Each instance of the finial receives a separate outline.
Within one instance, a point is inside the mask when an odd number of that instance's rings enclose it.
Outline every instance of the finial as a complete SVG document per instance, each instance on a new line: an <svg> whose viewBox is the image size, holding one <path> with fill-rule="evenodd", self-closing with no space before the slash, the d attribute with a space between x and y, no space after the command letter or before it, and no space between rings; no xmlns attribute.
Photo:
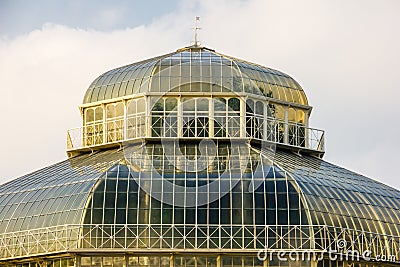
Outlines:
<svg viewBox="0 0 400 267"><path fill-rule="evenodd" d="M193 28L194 32L194 46L196 47L200 46L199 45L197 38L197 31L202 29L199 26L198 28L198 23L200 19L199 15L198 17L197 15L195 18L195 27Z"/></svg>

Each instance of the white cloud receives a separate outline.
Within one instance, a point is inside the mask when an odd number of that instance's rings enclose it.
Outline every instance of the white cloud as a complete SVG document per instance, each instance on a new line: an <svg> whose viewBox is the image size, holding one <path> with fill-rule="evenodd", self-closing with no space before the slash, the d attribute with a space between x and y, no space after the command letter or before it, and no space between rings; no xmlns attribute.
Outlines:
<svg viewBox="0 0 400 267"><path fill-rule="evenodd" d="M65 158L65 135L67 129L80 125L80 117L77 109L90 82L107 70L143 59L173 51L190 43L194 16L201 16L200 38L204 45L223 53L279 69L294 76L304 88L314 109L312 116L312 126L327 130L327 150L326 159L362 173L399 188L400 183L396 173L396 163L400 146L396 140L400 127L398 119L397 101L400 97L398 88L400 73L400 42L397 30L400 20L395 11L399 6L398 2L387 1L385 6L375 2L352 2L290 1L211 1L181 2L181 8L156 20L151 24L129 29L107 32L71 28L59 25L47 24L40 29L14 39L0 41L0 98L1 126L0 137L3 142L1 153L1 182ZM116 19L112 13L109 18Z"/></svg>

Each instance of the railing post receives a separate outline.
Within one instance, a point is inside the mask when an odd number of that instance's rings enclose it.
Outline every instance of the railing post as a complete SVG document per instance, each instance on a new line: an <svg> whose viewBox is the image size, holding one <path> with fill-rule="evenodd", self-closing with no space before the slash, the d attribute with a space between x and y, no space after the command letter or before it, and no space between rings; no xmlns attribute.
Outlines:
<svg viewBox="0 0 400 267"><path fill-rule="evenodd" d="M323 131L320 137L317 149L323 151L325 151L325 147L324 134L325 134Z"/></svg>
<svg viewBox="0 0 400 267"><path fill-rule="evenodd" d="M305 115L305 121L304 123L305 127L304 125L305 131L304 130L305 134L305 146L306 148L310 148L310 141L309 124L309 118L308 120L309 116L307 112Z"/></svg>

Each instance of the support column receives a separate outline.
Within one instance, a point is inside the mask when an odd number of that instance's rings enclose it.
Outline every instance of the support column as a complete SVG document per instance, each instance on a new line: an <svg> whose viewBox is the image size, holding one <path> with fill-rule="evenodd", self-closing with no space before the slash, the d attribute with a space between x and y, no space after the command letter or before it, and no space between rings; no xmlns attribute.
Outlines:
<svg viewBox="0 0 400 267"><path fill-rule="evenodd" d="M269 257L265 257L267 258L263 261L263 267L269 267L269 259L270 261Z"/></svg>
<svg viewBox="0 0 400 267"><path fill-rule="evenodd" d="M177 109L177 117L178 115L177 122L177 134L178 138L181 138L183 134L183 108L182 101L181 97L178 98Z"/></svg>
<svg viewBox="0 0 400 267"><path fill-rule="evenodd" d="M266 104L264 105L264 109L263 126L263 140L267 140L268 142L268 123L269 125L268 116L268 104Z"/></svg>
<svg viewBox="0 0 400 267"><path fill-rule="evenodd" d="M103 112L103 140L102 144L106 144L107 142L108 129L106 111L106 105L104 104L100 105L102 106ZM95 133L95 128L94 131Z"/></svg>
<svg viewBox="0 0 400 267"><path fill-rule="evenodd" d="M145 126L146 132L145 137L151 137L152 135L152 124L151 109L150 109L151 107L150 102L151 104L151 100L150 96L145 96Z"/></svg>
<svg viewBox="0 0 400 267"><path fill-rule="evenodd" d="M75 260L75 265L74 263L75 267L81 267L81 257L78 255L76 255Z"/></svg>
<svg viewBox="0 0 400 267"><path fill-rule="evenodd" d="M245 138L246 136L246 104L245 99L244 99L241 97L239 98L240 102L240 136L241 138Z"/></svg>
<svg viewBox="0 0 400 267"><path fill-rule="evenodd" d="M310 111L306 111L308 112L305 112L305 119L304 123L305 127L304 131L305 137L305 147L308 148L309 148L310 144L309 131L309 121Z"/></svg>
<svg viewBox="0 0 400 267"><path fill-rule="evenodd" d="M123 130L123 141L127 140L127 119L128 107L128 103L127 105L128 101L126 100L123 101L124 105L124 113ZM134 101L133 99L132 101Z"/></svg>
<svg viewBox="0 0 400 267"><path fill-rule="evenodd" d="M284 124L284 144L288 144L289 143L289 139L288 134L289 136L288 114L288 108L286 105L284 109L285 114L284 121L285 121Z"/></svg>
<svg viewBox="0 0 400 267"><path fill-rule="evenodd" d="M218 255L216 259L216 267L222 267L222 262L221 255Z"/></svg>
<svg viewBox="0 0 400 267"><path fill-rule="evenodd" d="M214 106L214 98L211 98L211 101L209 103L209 137L214 137Z"/></svg>
<svg viewBox="0 0 400 267"><path fill-rule="evenodd" d="M313 258L310 262L310 266L313 267L317 267L318 265L318 261L314 259Z"/></svg>

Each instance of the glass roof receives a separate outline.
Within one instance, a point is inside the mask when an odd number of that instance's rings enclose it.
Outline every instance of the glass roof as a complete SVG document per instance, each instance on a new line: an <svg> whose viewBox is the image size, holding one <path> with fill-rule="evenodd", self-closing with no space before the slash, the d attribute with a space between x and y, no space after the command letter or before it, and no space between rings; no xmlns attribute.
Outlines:
<svg viewBox="0 0 400 267"><path fill-rule="evenodd" d="M270 161L260 155L259 151L253 149L245 143L241 145L220 144L216 147L199 145L189 143L180 145L174 141L166 144L154 143L139 148L133 147L133 153L125 151L131 171L123 164L116 165L107 172L98 182L88 206L84 220L85 224L149 224L156 225L163 224L167 225L171 224L246 225L307 224L307 218L300 196L296 190L297 186L293 179L289 180L282 174L278 168L270 168ZM277 202L268 201L267 205L264 196L268 192L269 196L281 196L288 191L291 195L290 199L283 197L278 197ZM279 216L274 215L278 210Z"/></svg>
<svg viewBox="0 0 400 267"><path fill-rule="evenodd" d="M158 222L173 223L167 212L175 212L175 223L185 223L188 218L212 218L213 221L200 221L206 224L212 223L271 225L304 224L327 225L395 236L400 236L400 191L322 160L307 156L300 157L292 153L277 150L274 159L275 167L268 166L268 155L255 148L243 147L236 151L222 143L214 151L206 150L218 159L202 171L190 170L190 166L203 166L207 159L200 157L197 153L204 149L193 144L187 144L177 150L174 145L166 150L161 144L148 144L138 149L136 161L129 161L121 151L109 150L90 155L81 155L19 178L0 186L0 232L4 233L63 224L98 223L136 223L143 219L145 223ZM225 193L216 188L203 193L220 199L208 204L202 203L196 209L188 202L175 207L179 201L164 204L137 187L141 177L145 189L146 184L143 177L172 181L177 184L194 187L210 183L220 175L229 181L238 177L237 172L242 172L242 178ZM164 162L171 159L164 154L169 153L183 153L184 158L175 157L186 170L182 172ZM239 156L238 161L242 162L243 170L235 170L226 164L230 154ZM172 196L166 188L158 193L184 199L186 190ZM147 172L145 164L151 163L157 172ZM141 209L145 212L144 218L136 211ZM246 155L243 164L241 154ZM109 207L103 203L113 203ZM135 216L127 216L133 211ZM243 217L236 214L248 214Z"/></svg>
<svg viewBox="0 0 400 267"><path fill-rule="evenodd" d="M0 233L12 232L67 224L79 224L86 203L93 186L104 171L110 167L115 161L121 159L115 157L115 151L110 151L91 156L85 155L60 162L27 175L21 177L0 186Z"/></svg>
<svg viewBox="0 0 400 267"><path fill-rule="evenodd" d="M282 72L221 54L206 48L185 48L169 54L114 69L103 74L93 81L85 94L83 102L85 104L127 96L132 96L139 93L148 92L239 92L260 95L292 103L308 105L307 98L302 88L293 78Z"/></svg>
<svg viewBox="0 0 400 267"><path fill-rule="evenodd" d="M364 231L396 236L400 236L400 191L361 175L322 160L309 156L305 155L301 157L287 152L277 151L275 157L275 161L293 176L301 188L306 198L311 216L313 224L320 225L331 225L344 228L355 229Z"/></svg>

